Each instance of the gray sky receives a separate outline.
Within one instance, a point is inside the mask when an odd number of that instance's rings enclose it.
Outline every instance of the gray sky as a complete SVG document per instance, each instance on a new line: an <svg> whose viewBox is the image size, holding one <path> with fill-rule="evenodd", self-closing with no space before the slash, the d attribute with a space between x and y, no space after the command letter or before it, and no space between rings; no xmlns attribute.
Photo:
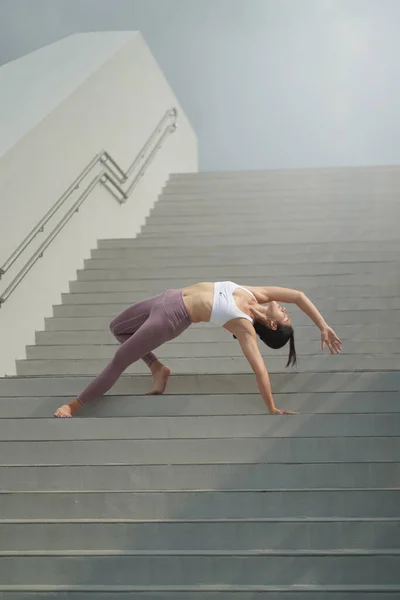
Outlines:
<svg viewBox="0 0 400 600"><path fill-rule="evenodd" d="M4 63L67 35L79 31L137 29L141 31L188 115L199 137L201 170L226 170L400 163L400 34L400 0L0 0L0 62Z"/></svg>

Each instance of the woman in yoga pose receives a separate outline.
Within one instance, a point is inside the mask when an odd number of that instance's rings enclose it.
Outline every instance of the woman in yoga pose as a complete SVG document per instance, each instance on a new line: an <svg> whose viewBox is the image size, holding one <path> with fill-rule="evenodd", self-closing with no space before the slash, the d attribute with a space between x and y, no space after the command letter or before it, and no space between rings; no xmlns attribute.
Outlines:
<svg viewBox="0 0 400 600"><path fill-rule="evenodd" d="M57 417L71 417L85 404L105 394L115 383L128 366L141 358L148 365L153 377L152 394L163 394L171 371L151 352L164 343L177 337L193 323L209 322L223 327L237 339L247 360L255 374L260 393L270 414L294 414L289 411L279 409L275 406L271 390L269 376L257 344L256 333L270 348L279 349L289 342L289 353L287 366L296 364L294 334L289 316L279 302L296 304L320 328L322 349L327 345L332 355L342 350L342 343L335 333L327 324L313 303L301 291L276 287L245 287L229 282L204 282L179 290L168 290L162 294L135 304L125 310L111 322L110 329L121 345L108 365L82 392L77 398L62 406L53 415Z"/></svg>

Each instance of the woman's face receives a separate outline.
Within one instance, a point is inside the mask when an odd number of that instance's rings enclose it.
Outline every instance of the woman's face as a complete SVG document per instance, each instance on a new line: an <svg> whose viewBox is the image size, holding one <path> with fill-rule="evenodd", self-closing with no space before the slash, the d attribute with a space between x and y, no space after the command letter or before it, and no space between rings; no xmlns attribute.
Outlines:
<svg viewBox="0 0 400 600"><path fill-rule="evenodd" d="M268 325L275 324L275 329L277 324L289 326L291 325L291 321L289 317L286 312L286 309L277 302L276 301L272 301L264 306L266 320L269 322Z"/></svg>

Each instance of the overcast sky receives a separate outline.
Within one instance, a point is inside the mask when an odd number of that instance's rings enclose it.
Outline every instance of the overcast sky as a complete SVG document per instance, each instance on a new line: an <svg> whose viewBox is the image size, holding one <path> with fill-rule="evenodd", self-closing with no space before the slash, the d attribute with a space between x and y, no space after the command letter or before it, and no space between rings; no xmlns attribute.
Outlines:
<svg viewBox="0 0 400 600"><path fill-rule="evenodd" d="M0 0L0 63L6 62L74 32L98 30L140 30L144 36L190 119L199 137L201 170L226 170L400 163L400 0Z"/></svg>

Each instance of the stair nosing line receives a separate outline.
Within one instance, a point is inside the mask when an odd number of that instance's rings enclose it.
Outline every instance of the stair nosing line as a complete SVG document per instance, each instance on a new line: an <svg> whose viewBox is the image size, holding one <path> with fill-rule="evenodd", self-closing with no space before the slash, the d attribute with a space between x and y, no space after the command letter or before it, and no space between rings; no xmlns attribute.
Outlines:
<svg viewBox="0 0 400 600"><path fill-rule="evenodd" d="M305 591L309 593L336 592L389 592L400 592L400 584L372 585L339 585L335 586L329 585L297 584L289 585L241 585L232 584L230 585L217 585L170 586L143 586L121 585L102 585L98 586L94 585L0 585L0 592L17 592L21 591L28 592L58 592L62 591L73 592L106 592L110 593L127 592L173 592L177 593L188 592L276 592L300 592Z"/></svg>
<svg viewBox="0 0 400 600"><path fill-rule="evenodd" d="M125 519L100 518L96 519L90 518L78 519L74 518L68 519L45 519L41 518L37 519L0 519L0 525L17 524L125 524L199 524L210 523L214 524L237 523L287 523L306 524L329 523L376 523L385 523L400 522L400 515L396 517L292 517L246 518L230 518L178 519L170 518L148 519L133 519L129 518Z"/></svg>
<svg viewBox="0 0 400 600"><path fill-rule="evenodd" d="M246 494L251 493L255 494L286 493L318 493L349 492L353 493L366 492L400 492L400 487L380 487L374 488L370 487L366 488L342 487L333 488L319 487L314 488L274 488L268 489L264 488L250 489L252 488L224 489L217 488L197 489L176 489L146 490L102 489L84 490L80 489L72 490L41 490L37 491L33 490L0 490L0 495L37 495L44 494L48 495L73 494L173 494L228 494L237 493Z"/></svg>
<svg viewBox="0 0 400 600"><path fill-rule="evenodd" d="M254 556L273 557L348 557L375 556L400 556L400 548L394 549L353 549L349 549L297 550L286 549L266 550L192 550L183 549L179 550L68 550L56 550L52 551L32 550L0 551L0 558L11 557L104 557L132 556L163 557L180 557L185 556L212 557L250 557Z"/></svg>

